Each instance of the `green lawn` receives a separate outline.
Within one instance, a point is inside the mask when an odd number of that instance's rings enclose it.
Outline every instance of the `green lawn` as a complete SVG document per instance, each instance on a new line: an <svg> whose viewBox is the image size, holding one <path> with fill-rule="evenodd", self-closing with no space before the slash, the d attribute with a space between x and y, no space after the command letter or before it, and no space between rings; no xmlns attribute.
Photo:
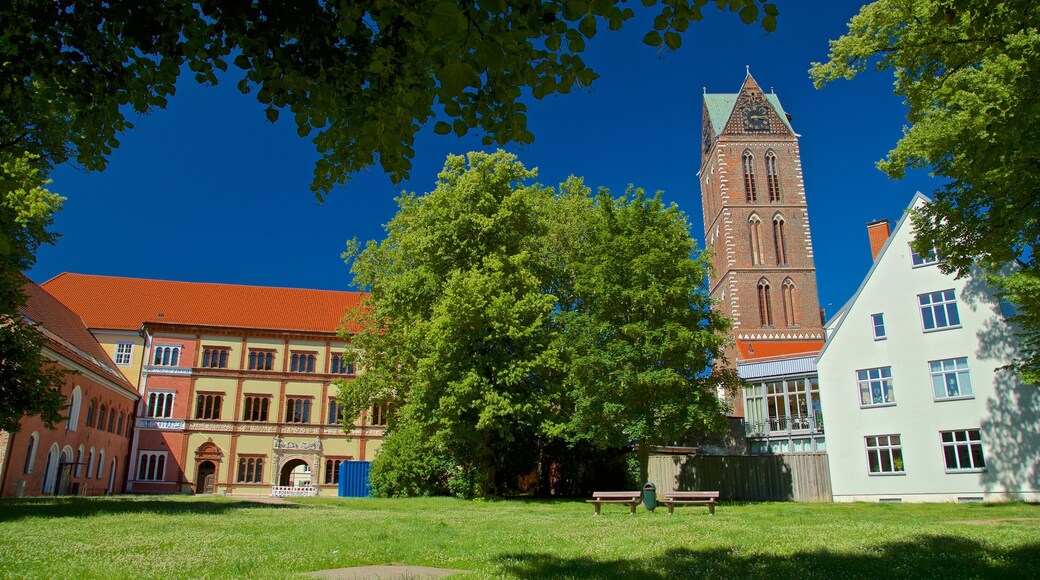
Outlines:
<svg viewBox="0 0 1040 580"><path fill-rule="evenodd" d="M672 578L717 577L828 578L864 576L921 577L1033 577L1040 572L1040 505L995 505L765 504L721 505L713 518L701 507L678 508L671 518L664 509L651 513L641 508L633 518L624 506L604 506L604 516L593 517L593 507L578 501L465 501L443 498L399 500L309 499L281 507L213 497L64 498L0 501L0 577L218 577L283 578L298 572L361 565L395 563L464 569L473 577L613 577Z"/></svg>

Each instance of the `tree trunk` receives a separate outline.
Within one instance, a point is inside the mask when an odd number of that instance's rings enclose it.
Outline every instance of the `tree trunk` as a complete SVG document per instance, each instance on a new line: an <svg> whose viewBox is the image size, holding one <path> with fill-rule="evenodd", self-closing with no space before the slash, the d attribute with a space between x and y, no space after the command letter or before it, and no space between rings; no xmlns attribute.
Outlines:
<svg viewBox="0 0 1040 580"><path fill-rule="evenodd" d="M646 443L645 439L640 439L638 446L638 455L640 471L640 486L641 486L648 481L648 467L650 448Z"/></svg>

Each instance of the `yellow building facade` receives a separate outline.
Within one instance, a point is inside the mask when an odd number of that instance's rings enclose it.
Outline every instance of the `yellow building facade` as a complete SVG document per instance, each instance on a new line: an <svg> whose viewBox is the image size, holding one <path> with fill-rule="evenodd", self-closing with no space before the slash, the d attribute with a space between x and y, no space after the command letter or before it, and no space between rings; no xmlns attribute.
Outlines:
<svg viewBox="0 0 1040 580"><path fill-rule="evenodd" d="M357 372L349 342L339 334L342 316L364 297L359 293L176 282L62 274L44 285L80 315L140 394L126 490L143 493L221 493L231 495L336 495L341 462L370 460L380 443L384 429L382 409L377 406L343 428L341 406L337 404L338 381L353 381Z"/></svg>

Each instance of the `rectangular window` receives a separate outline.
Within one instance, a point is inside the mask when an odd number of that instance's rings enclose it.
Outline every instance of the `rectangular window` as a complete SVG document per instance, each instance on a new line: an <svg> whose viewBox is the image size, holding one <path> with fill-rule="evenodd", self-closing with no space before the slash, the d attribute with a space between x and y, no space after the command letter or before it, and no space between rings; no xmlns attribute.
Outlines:
<svg viewBox="0 0 1040 580"><path fill-rule="evenodd" d="M954 398L971 397L973 395L966 357L948 359L929 362L934 396L936 400Z"/></svg>
<svg viewBox="0 0 1040 580"><path fill-rule="evenodd" d="M242 420L247 421L251 421L264 422L268 421L268 417L270 405L270 396L246 396L244 402L244 408Z"/></svg>
<svg viewBox="0 0 1040 580"><path fill-rule="evenodd" d="M272 370L274 367L274 363L275 351L267 350L262 350L250 349L248 357L248 369L253 370Z"/></svg>
<svg viewBox="0 0 1040 580"><path fill-rule="evenodd" d="M152 366L178 366L181 353L181 346L160 345L155 347L152 362Z"/></svg>
<svg viewBox="0 0 1040 580"><path fill-rule="evenodd" d="M203 357L201 367L206 368L227 368L229 355L229 349L225 347L205 347L203 351Z"/></svg>
<svg viewBox="0 0 1040 580"><path fill-rule="evenodd" d="M858 386L861 398L861 407L895 404L892 380L891 367L880 367L878 368L866 369L857 371Z"/></svg>
<svg viewBox="0 0 1040 580"><path fill-rule="evenodd" d="M259 457L252 456L248 457L239 457L237 479L237 483L262 483L263 477L264 457Z"/></svg>
<svg viewBox="0 0 1040 580"><path fill-rule="evenodd" d="M960 322L955 294L953 289L923 294L918 296L925 331L945 329L960 326Z"/></svg>
<svg viewBox="0 0 1040 580"><path fill-rule="evenodd" d="M310 352L292 352L290 360L290 372L313 373L315 368L316 357L316 353Z"/></svg>
<svg viewBox="0 0 1040 580"><path fill-rule="evenodd" d="M166 452L148 452L141 452L139 456L137 479L144 481L164 481L166 458Z"/></svg>
<svg viewBox="0 0 1040 580"><path fill-rule="evenodd" d="M148 395L145 416L151 418L173 418L173 406L175 393L166 391L151 391Z"/></svg>
<svg viewBox="0 0 1040 580"><path fill-rule="evenodd" d="M114 363L118 365L128 365L131 363L133 348L133 343L127 342L119 342L116 346Z"/></svg>
<svg viewBox="0 0 1040 580"><path fill-rule="evenodd" d="M208 419L215 420L220 418L222 399L222 394L206 393L197 393L195 419Z"/></svg>
<svg viewBox="0 0 1040 580"><path fill-rule="evenodd" d="M337 424L342 423L344 416L344 405L340 403L335 399L330 398L328 405L328 415L327 420L328 424Z"/></svg>
<svg viewBox="0 0 1040 580"><path fill-rule="evenodd" d="M311 405L312 403L310 398L286 398L286 407L285 422L292 423L309 423L310 419Z"/></svg>
<svg viewBox="0 0 1040 580"><path fill-rule="evenodd" d="M865 437L869 474L905 474L901 447L900 435L878 435Z"/></svg>
<svg viewBox="0 0 1040 580"><path fill-rule="evenodd" d="M326 459L325 465L324 482L327 485L338 484L340 467L344 460L340 459Z"/></svg>
<svg viewBox="0 0 1040 580"><path fill-rule="evenodd" d="M883 313L871 314L873 328L874 340L880 340L886 338Z"/></svg>
<svg viewBox="0 0 1040 580"><path fill-rule="evenodd" d="M940 433L947 472L962 471L980 471L986 469L981 441L981 434L979 429L966 429L968 430L946 431Z"/></svg>
<svg viewBox="0 0 1040 580"><path fill-rule="evenodd" d="M913 268L931 265L938 263L937 251L933 248L924 254L919 254L911 248L911 255Z"/></svg>

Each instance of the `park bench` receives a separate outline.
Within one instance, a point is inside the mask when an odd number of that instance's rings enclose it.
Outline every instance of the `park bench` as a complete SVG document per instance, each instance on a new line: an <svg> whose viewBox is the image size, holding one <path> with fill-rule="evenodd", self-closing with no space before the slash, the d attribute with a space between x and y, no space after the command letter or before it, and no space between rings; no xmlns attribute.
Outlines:
<svg viewBox="0 0 1040 580"><path fill-rule="evenodd" d="M593 498L585 502L594 504L595 510L595 515L601 515L601 508L602 504L628 504L630 508L630 514L634 515L636 511L636 507L641 501L641 491L635 491L631 492L593 492Z"/></svg>
<svg viewBox="0 0 1040 580"><path fill-rule="evenodd" d="M672 516L675 505L707 505L710 515L714 515L716 501L719 497L720 493L717 491L676 491L663 494L663 498L657 502L668 506L668 513Z"/></svg>

